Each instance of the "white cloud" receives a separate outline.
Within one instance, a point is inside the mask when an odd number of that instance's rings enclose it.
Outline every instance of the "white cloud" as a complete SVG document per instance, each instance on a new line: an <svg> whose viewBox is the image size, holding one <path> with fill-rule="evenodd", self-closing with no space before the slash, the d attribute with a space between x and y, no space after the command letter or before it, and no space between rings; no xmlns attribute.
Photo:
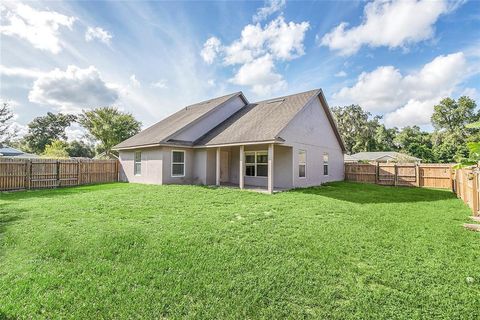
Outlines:
<svg viewBox="0 0 480 320"><path fill-rule="evenodd" d="M213 87L217 84L216 83L215 79L209 79L207 82L207 83L209 87Z"/></svg>
<svg viewBox="0 0 480 320"><path fill-rule="evenodd" d="M162 79L158 81L151 84L151 86L157 88L164 89L168 88L168 83L166 79Z"/></svg>
<svg viewBox="0 0 480 320"><path fill-rule="evenodd" d="M389 126L397 125L402 126L409 122L413 124L428 124L433 108L433 104L438 102L441 98L451 95L457 87L469 74L466 58L462 52L446 55L441 55L423 66L420 70L403 76L400 71L392 66L381 66L371 72L363 72L358 78L356 83L350 87L345 87L333 95L334 104L341 105L353 103L358 104L368 111L379 113L388 113L385 117L385 123Z"/></svg>
<svg viewBox="0 0 480 320"><path fill-rule="evenodd" d="M241 65L235 76L229 81L236 84L250 86L252 91L260 95L266 94L286 88L286 82L281 75L275 71L275 62L280 61L289 61L297 58L305 54L303 42L304 42L305 34L310 26L308 22L294 23L296 22L286 22L282 15L264 26L257 24L249 24L243 28L240 38L234 41L229 45L221 45L220 40L214 37L207 40L202 51L202 55L207 63L212 63L215 58L221 54L225 65ZM266 79L276 83L267 83Z"/></svg>
<svg viewBox="0 0 480 320"><path fill-rule="evenodd" d="M26 78L37 78L45 74L45 72L40 71L36 69L32 69L13 67L7 67L3 65L0 65L0 75L5 76L17 77Z"/></svg>
<svg viewBox="0 0 480 320"><path fill-rule="evenodd" d="M322 37L320 44L328 47L332 50L336 50L343 55L351 55L357 52L364 44L373 47L386 46L390 48L404 47L409 44L431 39L434 35L434 25L440 16L454 9L458 4L450 5L444 0L433 1L427 0L376 0L367 4L364 9L364 17L361 24L354 27L348 28L348 23L343 22Z"/></svg>
<svg viewBox="0 0 480 320"><path fill-rule="evenodd" d="M83 108L111 105L117 100L119 95L118 90L111 85L106 83L101 77L97 69L92 66L84 69L71 65L64 71L59 69L55 69L38 78L34 83L33 87L28 96L29 100L36 103L55 106L64 111L78 111Z"/></svg>
<svg viewBox="0 0 480 320"><path fill-rule="evenodd" d="M221 42L218 38L214 37L210 37L204 44L203 48L200 53L204 61L209 64L213 63L213 62L217 56L221 49Z"/></svg>
<svg viewBox="0 0 480 320"><path fill-rule="evenodd" d="M59 31L60 27L66 27L71 30L76 18L64 15L54 11L43 11L37 10L27 5L20 3L4 3L5 7L1 12L2 21L8 23L0 25L0 34L11 36L16 36L29 42L36 48L56 54L60 52L62 48L61 41L59 37Z"/></svg>
<svg viewBox="0 0 480 320"><path fill-rule="evenodd" d="M347 73L346 72L342 70L342 71L337 72L335 75L335 77L346 77L347 75Z"/></svg>
<svg viewBox="0 0 480 320"><path fill-rule="evenodd" d="M104 43L108 45L110 44L112 37L113 37L111 33L104 29L100 27L88 27L88 28L85 34L85 40L88 42L95 40L99 40Z"/></svg>
<svg viewBox="0 0 480 320"><path fill-rule="evenodd" d="M271 55L267 54L264 56L256 59L243 65L238 71L236 75L228 81L238 85L242 85L251 86L254 93L260 96L264 96L269 94L286 88L287 84L281 75L275 72L274 62Z"/></svg>
<svg viewBox="0 0 480 320"><path fill-rule="evenodd" d="M137 79L135 74L132 74L129 79L131 84L134 88L138 88L142 85L141 84Z"/></svg>
<svg viewBox="0 0 480 320"><path fill-rule="evenodd" d="M286 0L266 0L264 6L265 7L258 8L256 13L252 18L254 22L258 22L264 20L269 16L284 9L286 4Z"/></svg>

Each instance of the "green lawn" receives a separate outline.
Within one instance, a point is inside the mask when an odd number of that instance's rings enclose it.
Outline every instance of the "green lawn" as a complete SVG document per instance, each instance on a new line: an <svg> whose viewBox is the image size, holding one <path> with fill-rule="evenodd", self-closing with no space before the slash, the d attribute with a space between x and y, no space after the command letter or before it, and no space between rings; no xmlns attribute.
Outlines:
<svg viewBox="0 0 480 320"><path fill-rule="evenodd" d="M117 183L93 186L0 194L0 318L73 318L77 319L122 318L272 319L280 318L379 319L413 318L480 319L480 234L464 230L462 224L468 220L470 210L450 192L424 189L386 187L349 183L335 183L320 187L281 193L272 196L229 189L188 186L155 186ZM474 283L467 283L466 277L474 277Z"/></svg>

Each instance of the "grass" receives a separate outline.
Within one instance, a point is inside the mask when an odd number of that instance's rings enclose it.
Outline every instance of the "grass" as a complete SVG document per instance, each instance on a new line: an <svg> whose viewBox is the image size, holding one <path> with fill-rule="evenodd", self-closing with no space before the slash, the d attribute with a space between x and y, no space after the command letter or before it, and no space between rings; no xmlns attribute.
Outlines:
<svg viewBox="0 0 480 320"><path fill-rule="evenodd" d="M156 186L119 183L52 190L0 194L0 318L108 318L125 319L129 318L266 319L280 318L383 319L441 318L478 319L480 312L480 234L464 230L462 226L470 214L469 209L449 191L386 187L348 183L333 183L322 187L291 191L272 196L229 189L188 186ZM465 280L472 276L473 284Z"/></svg>

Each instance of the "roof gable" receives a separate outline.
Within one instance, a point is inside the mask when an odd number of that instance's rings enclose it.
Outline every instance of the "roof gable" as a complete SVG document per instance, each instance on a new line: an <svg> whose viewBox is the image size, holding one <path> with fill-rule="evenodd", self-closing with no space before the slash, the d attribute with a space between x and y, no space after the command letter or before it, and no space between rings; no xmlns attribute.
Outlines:
<svg viewBox="0 0 480 320"><path fill-rule="evenodd" d="M196 142L196 144L210 146L215 145L230 144L242 142L256 142L277 140L279 134L295 116L310 100L318 95L321 90L312 90L306 92L262 101L250 104L243 108L221 124L212 130Z"/></svg>
<svg viewBox="0 0 480 320"><path fill-rule="evenodd" d="M239 96L247 102L241 91L228 95L208 100L188 106L135 135L115 146L115 149L119 149L133 147L159 144L166 143L168 139L178 132L195 123L223 104L231 99Z"/></svg>

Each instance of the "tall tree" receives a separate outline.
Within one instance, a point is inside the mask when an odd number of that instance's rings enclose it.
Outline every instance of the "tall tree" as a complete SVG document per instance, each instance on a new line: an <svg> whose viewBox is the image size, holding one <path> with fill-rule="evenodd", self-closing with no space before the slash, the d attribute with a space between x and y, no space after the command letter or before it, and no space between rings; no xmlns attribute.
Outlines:
<svg viewBox="0 0 480 320"><path fill-rule="evenodd" d="M5 102L4 101L0 107L0 147L1 145L9 143L10 139L11 139L15 136L15 132L11 130L12 121L14 116L14 115L9 106L8 103Z"/></svg>
<svg viewBox="0 0 480 320"><path fill-rule="evenodd" d="M407 126L402 129L395 137L395 142L401 152L420 158L426 162L433 162L435 159L432 150L431 135L428 133L423 131L417 126Z"/></svg>
<svg viewBox="0 0 480 320"><path fill-rule="evenodd" d="M83 141L73 140L75 141L70 142L66 148L67 152L70 157L76 157L93 158L95 155L95 151L93 147Z"/></svg>
<svg viewBox="0 0 480 320"><path fill-rule="evenodd" d="M50 144L46 145L44 152L42 154L43 157L54 159L61 159L68 158L69 156L67 149L68 144L66 142L59 140L55 140L50 143Z"/></svg>
<svg viewBox="0 0 480 320"><path fill-rule="evenodd" d="M76 116L67 114L60 113L56 114L48 112L46 116L36 118L28 124L28 132L24 139L29 151L35 153L40 154L44 152L46 146L56 140L66 140L67 138L65 130L71 123L75 121Z"/></svg>
<svg viewBox="0 0 480 320"><path fill-rule="evenodd" d="M103 107L87 111L85 109L79 118L79 122L89 133L89 134L99 142L98 149L109 155L113 154L112 149L115 145L139 132L141 128L141 122L137 121L132 114L124 113L113 107Z"/></svg>
<svg viewBox="0 0 480 320"><path fill-rule="evenodd" d="M478 121L480 117L480 113L476 109L476 104L474 100L468 97L462 96L457 101L451 98L442 99L439 104L434 106L434 111L431 120L435 130L432 136L434 155L437 162L452 162L459 158L467 157L469 152L466 146L467 141L478 140L479 129L471 130L466 129L468 124Z"/></svg>
<svg viewBox="0 0 480 320"><path fill-rule="evenodd" d="M431 121L436 131L458 132L459 133L466 134L468 131L466 127L467 124L475 122L479 120L480 114L476 109L476 104L474 100L466 96L462 96L456 101L451 98L442 99L439 104L434 106L434 112L431 118Z"/></svg>

